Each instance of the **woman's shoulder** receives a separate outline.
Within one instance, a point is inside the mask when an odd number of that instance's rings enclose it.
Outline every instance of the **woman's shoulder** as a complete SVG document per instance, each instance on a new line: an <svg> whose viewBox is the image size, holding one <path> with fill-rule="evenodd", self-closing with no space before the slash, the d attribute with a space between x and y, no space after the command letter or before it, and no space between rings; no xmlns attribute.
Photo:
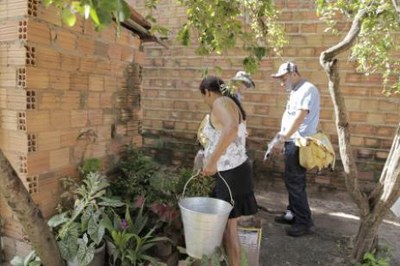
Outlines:
<svg viewBox="0 0 400 266"><path fill-rule="evenodd" d="M235 102L229 97L225 96L224 96L217 98L214 103L214 107L219 108L228 108L230 110L236 110L237 106Z"/></svg>

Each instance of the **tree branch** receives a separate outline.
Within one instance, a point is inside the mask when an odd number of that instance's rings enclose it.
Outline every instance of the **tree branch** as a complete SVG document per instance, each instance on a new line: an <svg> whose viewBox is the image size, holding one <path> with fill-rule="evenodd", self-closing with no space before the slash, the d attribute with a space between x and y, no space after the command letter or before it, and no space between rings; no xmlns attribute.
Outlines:
<svg viewBox="0 0 400 266"><path fill-rule="evenodd" d="M399 122L394 138L392 146L385 164L380 178L379 183L371 194L370 199L374 210L384 212L388 208L390 208L399 196L400 190L400 124Z"/></svg>
<svg viewBox="0 0 400 266"><path fill-rule="evenodd" d="M367 14L367 10L365 9L360 9L354 18L352 25L349 31L342 41L340 42L336 45L329 48L321 53L320 62L320 63L323 67L325 61L331 60L339 54L351 48L351 47L358 36L361 29L361 27L363 20Z"/></svg>

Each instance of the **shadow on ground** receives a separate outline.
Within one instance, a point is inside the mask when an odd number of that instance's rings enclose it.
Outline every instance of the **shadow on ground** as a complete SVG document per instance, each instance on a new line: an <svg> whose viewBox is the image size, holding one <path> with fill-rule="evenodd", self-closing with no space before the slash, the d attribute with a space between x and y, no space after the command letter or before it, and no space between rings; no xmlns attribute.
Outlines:
<svg viewBox="0 0 400 266"><path fill-rule="evenodd" d="M296 238L287 236L285 232L285 225L278 224L274 223L274 217L279 214L285 209L287 196L286 191L281 188L276 188L272 189L259 183L256 186L256 196L259 204L262 208L257 215L262 219L263 225L263 234L260 255L260 265L265 266L313 266L320 265L327 266L352 265L349 261L349 257L351 238L357 233L358 225L357 208L347 193L343 192L309 192L309 199L312 210L315 226L313 234ZM379 232L380 246L390 251L388 253L391 257L390 266L400 266L400 219L389 212L380 228Z"/></svg>

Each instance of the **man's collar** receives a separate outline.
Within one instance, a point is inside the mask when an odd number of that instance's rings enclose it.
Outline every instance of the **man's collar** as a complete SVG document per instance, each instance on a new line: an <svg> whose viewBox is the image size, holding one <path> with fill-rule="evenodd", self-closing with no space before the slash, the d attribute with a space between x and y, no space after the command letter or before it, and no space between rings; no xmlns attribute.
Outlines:
<svg viewBox="0 0 400 266"><path fill-rule="evenodd" d="M306 81L307 80L303 79L301 80L296 84L295 85L292 89L292 91L297 91Z"/></svg>

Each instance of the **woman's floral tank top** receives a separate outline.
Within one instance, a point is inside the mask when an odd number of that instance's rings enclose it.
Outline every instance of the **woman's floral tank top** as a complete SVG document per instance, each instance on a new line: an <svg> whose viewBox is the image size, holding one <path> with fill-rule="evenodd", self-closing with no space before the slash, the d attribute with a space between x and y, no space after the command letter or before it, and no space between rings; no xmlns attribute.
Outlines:
<svg viewBox="0 0 400 266"><path fill-rule="evenodd" d="M246 147L246 139L247 133L245 121L239 124L237 137L235 139L227 148L225 152L219 159L217 163L217 171L224 171L229 170L235 168L240 165L247 160ZM204 161L212 154L215 149L218 142L221 136L221 130L216 129L211 125L210 115L207 114L206 118L202 132L202 137L206 139L204 149Z"/></svg>

